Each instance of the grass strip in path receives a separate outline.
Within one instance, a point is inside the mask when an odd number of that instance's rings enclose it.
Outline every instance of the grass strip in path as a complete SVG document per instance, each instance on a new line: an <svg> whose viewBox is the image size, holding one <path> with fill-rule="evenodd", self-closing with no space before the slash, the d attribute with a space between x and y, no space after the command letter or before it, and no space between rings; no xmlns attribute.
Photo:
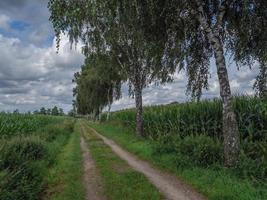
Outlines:
<svg viewBox="0 0 267 200"><path fill-rule="evenodd" d="M181 169L177 167L177 163L175 161L175 155L171 154L165 154L161 155L153 153L153 142L138 138L134 134L131 130L121 126L108 123L96 123L86 122L104 136L113 140L125 149L143 159L162 169L175 174L180 177L189 184L196 188L210 199L213 200L267 200L267 194L266 185L259 186L255 186L247 180L243 180L239 179L226 170L220 168L216 169L203 168L199 167L193 167Z"/></svg>
<svg viewBox="0 0 267 200"><path fill-rule="evenodd" d="M96 168L95 163L91 156L90 152L84 139L82 135L80 145L82 150L83 158L83 164L84 172L83 170L84 183L86 190L86 200L106 200L105 196L104 198L103 188L100 175L99 174L97 169Z"/></svg>
<svg viewBox="0 0 267 200"><path fill-rule="evenodd" d="M62 151L58 156L55 166L49 170L49 174L47 178L48 186L46 193L46 198L44 199L51 200L85 200L85 190L82 179L82 158L80 146L80 137L77 125L75 125L74 133L72 133L68 142L64 147Z"/></svg>
<svg viewBox="0 0 267 200"><path fill-rule="evenodd" d="M102 178L103 183L103 187L105 195L108 200L157 200L164 199L158 190L146 179L144 175L132 169L126 162L122 160L115 154L112 151L103 141L94 134L91 131L83 121L80 125L84 127L83 135L87 143L98 170Z"/></svg>

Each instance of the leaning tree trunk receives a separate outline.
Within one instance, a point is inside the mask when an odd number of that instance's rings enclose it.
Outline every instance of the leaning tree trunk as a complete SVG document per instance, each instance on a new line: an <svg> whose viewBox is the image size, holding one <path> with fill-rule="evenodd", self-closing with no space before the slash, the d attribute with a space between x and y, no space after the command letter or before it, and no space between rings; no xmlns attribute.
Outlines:
<svg viewBox="0 0 267 200"><path fill-rule="evenodd" d="M212 46L214 51L214 55L216 62L217 72L220 88L220 95L222 99L223 105L223 126L224 148L224 162L225 166L229 167L234 166L237 160L239 155L240 141L238 127L236 119L236 116L234 112L232 101L232 97L231 92L225 60L223 45L219 35L220 21L218 22L218 26L213 30L207 22L203 9L202 4L199 3L199 1L195 1L198 3L198 11L197 16L200 23L206 33L209 40ZM223 13L219 13L219 17L218 21L222 19Z"/></svg>
<svg viewBox="0 0 267 200"><path fill-rule="evenodd" d="M136 86L138 87L135 87L135 95L136 111L136 134L139 136L144 137L143 120L143 115L142 98L142 88L140 86Z"/></svg>
<svg viewBox="0 0 267 200"><path fill-rule="evenodd" d="M223 103L223 122L224 144L224 152L225 166L229 167L234 165L238 159L239 151L240 140L239 136L238 127L236 119L236 115L235 115L232 102L232 98L229 81L228 78L228 74L225 62L225 59L222 45L218 42L219 43L214 43L214 53L216 62L217 70L218 77L220 86L220 95L222 99Z"/></svg>

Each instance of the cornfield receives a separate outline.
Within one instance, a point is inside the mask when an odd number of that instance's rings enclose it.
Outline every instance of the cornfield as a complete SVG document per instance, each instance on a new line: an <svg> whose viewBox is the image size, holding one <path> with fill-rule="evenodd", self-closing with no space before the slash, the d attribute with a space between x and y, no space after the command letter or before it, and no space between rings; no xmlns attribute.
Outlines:
<svg viewBox="0 0 267 200"><path fill-rule="evenodd" d="M183 137L190 135L201 135L203 134L212 137L222 139L222 104L220 100L215 99L210 101L192 102L190 103L174 104L144 107L144 129L147 136L155 139L162 134L177 134ZM233 102L241 136L243 140L247 139L251 141L266 139L267 135L267 101L262 99L245 96L235 98ZM114 121L119 121L134 129L135 127L135 109L128 109L112 113L110 119ZM105 120L105 114L102 115L102 120Z"/></svg>
<svg viewBox="0 0 267 200"><path fill-rule="evenodd" d="M0 138L5 138L21 134L26 134L35 131L41 127L43 127L48 124L55 121L55 118L47 117L49 116L22 114L0 114Z"/></svg>

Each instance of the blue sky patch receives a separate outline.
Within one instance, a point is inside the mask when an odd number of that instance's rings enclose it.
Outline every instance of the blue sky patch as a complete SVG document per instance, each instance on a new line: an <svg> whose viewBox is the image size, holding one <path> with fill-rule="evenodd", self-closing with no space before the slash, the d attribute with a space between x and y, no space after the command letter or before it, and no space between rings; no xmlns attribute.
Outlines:
<svg viewBox="0 0 267 200"><path fill-rule="evenodd" d="M30 25L30 24L27 23L22 21L16 20L14 22L13 20L10 24L10 27L13 29L21 31L23 31L31 26Z"/></svg>

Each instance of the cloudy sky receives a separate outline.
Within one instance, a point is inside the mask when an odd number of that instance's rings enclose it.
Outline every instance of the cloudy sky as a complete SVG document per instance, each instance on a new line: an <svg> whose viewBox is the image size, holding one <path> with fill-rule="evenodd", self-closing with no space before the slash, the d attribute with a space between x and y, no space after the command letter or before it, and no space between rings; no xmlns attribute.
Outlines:
<svg viewBox="0 0 267 200"><path fill-rule="evenodd" d="M61 107L66 111L71 110L72 98L72 87L73 89L72 79L74 72L79 71L84 58L80 52L80 45L75 49L70 50L68 38L63 36L62 39L59 54L56 53L54 33L51 25L49 21L49 13L47 7L47 0L0 0L0 110L11 111L15 109L22 111L32 111L41 107L51 107L55 105ZM175 101L181 102L189 99L185 96L186 80L184 73L174 75L175 79L173 83L158 86L152 85L144 90L144 105L169 103ZM234 93L253 94L252 87L257 70L252 71L246 68L237 71L232 63L228 62L231 85ZM211 98L219 95L217 80L213 61L212 63L210 85L210 90L204 92L203 98ZM123 98L113 104L112 110L117 110L122 108L131 107L135 104L133 100L127 96L127 85L123 85Z"/></svg>

